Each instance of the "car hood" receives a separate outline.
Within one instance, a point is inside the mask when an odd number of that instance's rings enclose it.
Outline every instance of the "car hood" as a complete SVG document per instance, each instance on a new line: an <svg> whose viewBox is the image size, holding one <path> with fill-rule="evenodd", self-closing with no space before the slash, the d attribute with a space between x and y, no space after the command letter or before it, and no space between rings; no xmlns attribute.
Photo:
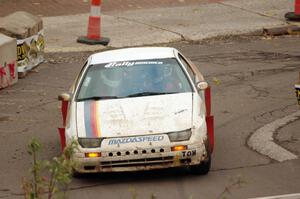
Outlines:
<svg viewBox="0 0 300 199"><path fill-rule="evenodd" d="M174 94L127 98L106 100L77 102L76 111L76 116L78 137L96 138L99 137L119 137L154 134L179 131L191 128L192 124L192 93L181 93L177 94Z"/></svg>

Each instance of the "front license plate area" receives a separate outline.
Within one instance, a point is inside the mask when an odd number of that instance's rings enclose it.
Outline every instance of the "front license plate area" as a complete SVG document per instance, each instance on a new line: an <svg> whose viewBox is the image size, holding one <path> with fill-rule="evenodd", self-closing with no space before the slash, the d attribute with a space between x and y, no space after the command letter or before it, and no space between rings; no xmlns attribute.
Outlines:
<svg viewBox="0 0 300 199"><path fill-rule="evenodd" d="M196 155L197 154L196 149L194 150L189 150L180 152L182 153L182 157L185 158L191 157Z"/></svg>

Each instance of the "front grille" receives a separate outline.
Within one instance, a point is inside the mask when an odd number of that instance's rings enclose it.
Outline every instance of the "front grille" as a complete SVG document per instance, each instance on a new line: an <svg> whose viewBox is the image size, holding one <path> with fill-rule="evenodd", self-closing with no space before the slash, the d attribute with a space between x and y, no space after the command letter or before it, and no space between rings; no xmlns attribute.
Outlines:
<svg viewBox="0 0 300 199"><path fill-rule="evenodd" d="M188 165L191 161L191 159L181 159L177 157L170 153L171 149L168 147L150 147L152 148L134 149L129 150L109 151L104 151L100 154L102 154L102 162L100 159L100 165L99 165L101 169L116 169L120 168L121 169L137 167L141 169L146 167L150 169L153 168L160 168L160 166L165 167L173 167L181 165Z"/></svg>
<svg viewBox="0 0 300 199"><path fill-rule="evenodd" d="M120 151L106 152L102 152L102 154L106 157L112 157L121 156L138 155L147 154L162 153L170 151L170 149L164 148L147 148L149 149L137 150Z"/></svg>

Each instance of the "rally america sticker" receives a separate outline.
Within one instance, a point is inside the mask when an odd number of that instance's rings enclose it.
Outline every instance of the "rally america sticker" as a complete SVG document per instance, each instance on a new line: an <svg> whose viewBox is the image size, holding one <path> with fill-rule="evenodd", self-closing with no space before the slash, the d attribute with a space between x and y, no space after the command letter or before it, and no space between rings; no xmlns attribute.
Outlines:
<svg viewBox="0 0 300 199"><path fill-rule="evenodd" d="M109 63L104 66L106 68L123 67L128 67L138 65L161 65L164 63L160 61L124 61L122 62L115 62Z"/></svg>
<svg viewBox="0 0 300 199"><path fill-rule="evenodd" d="M111 139L109 140L108 145L114 145L127 144L132 143L149 142L158 142L164 140L164 136L160 135L158 136L149 136L133 137L121 138Z"/></svg>

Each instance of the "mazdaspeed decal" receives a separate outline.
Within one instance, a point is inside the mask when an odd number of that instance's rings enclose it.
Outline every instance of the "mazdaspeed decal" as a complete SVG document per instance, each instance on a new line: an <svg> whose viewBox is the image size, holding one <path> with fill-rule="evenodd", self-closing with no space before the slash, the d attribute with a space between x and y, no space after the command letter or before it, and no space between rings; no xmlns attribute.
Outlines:
<svg viewBox="0 0 300 199"><path fill-rule="evenodd" d="M85 123L86 137L89 138L97 138L101 136L100 119L100 115L99 111L100 103L99 101L87 101L85 102L84 103L84 113Z"/></svg>
<svg viewBox="0 0 300 199"><path fill-rule="evenodd" d="M147 142L158 142L163 140L164 138L164 136L160 135L158 136L146 136L134 137L120 138L110 139L108 143L108 145L127 144L130 143Z"/></svg>

